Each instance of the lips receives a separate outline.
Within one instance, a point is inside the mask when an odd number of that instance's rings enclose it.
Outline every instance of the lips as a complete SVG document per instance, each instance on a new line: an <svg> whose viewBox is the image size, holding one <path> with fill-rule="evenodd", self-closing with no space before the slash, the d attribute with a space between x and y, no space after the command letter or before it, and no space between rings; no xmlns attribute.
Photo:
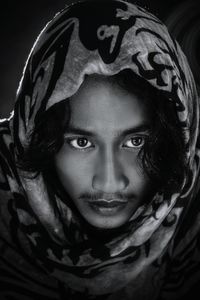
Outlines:
<svg viewBox="0 0 200 300"><path fill-rule="evenodd" d="M119 212L124 209L124 208L128 202L129 201L119 200L117 199L111 200L100 199L98 200L89 201L89 207L97 213L104 216L110 216L115 214Z"/></svg>
<svg viewBox="0 0 200 300"><path fill-rule="evenodd" d="M104 207L107 208L105 207L111 208L121 205L123 205L127 203L127 201L115 200L102 200L104 199L100 200L93 201L89 202L93 205L95 205L100 207Z"/></svg>

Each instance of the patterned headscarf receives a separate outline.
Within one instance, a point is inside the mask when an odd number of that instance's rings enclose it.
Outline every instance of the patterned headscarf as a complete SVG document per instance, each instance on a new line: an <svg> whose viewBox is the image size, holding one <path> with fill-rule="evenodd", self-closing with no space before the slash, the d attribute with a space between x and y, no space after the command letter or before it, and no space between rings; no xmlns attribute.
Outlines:
<svg viewBox="0 0 200 300"><path fill-rule="evenodd" d="M3 139L13 156L9 160L9 167L6 173L7 182L12 193L9 213L16 221L15 239L23 248L27 255L35 258L37 264L73 291L87 295L88 299L94 295L104 297L117 293L129 286L133 296L141 295L155 289L150 278L144 288L145 279L150 272L155 275L160 266L159 262L166 252L170 253L173 248L175 235L186 210L198 189L196 183L199 167L199 151L197 147L199 110L198 99L193 78L185 57L178 44L172 39L164 25L154 16L140 7L121 0L87 1L71 5L59 13L46 26L39 36L29 56L18 91L13 115L8 122L12 137ZM29 146L36 119L40 119L51 107L75 94L84 80L85 75L98 74L108 76L116 74L125 69L130 69L163 94L166 99L175 103L178 118L181 125L185 145L188 169L187 175L179 191L170 195L157 193L146 207L139 207L129 222L129 230L104 243L91 241L86 234L80 234L81 229L78 225L72 209L56 194L50 197L47 184L42 173L30 177L15 166L15 158ZM152 294L157 295L160 281ZM69 234L73 235L74 243L70 243ZM26 242L21 238L22 233L27 237Z"/></svg>

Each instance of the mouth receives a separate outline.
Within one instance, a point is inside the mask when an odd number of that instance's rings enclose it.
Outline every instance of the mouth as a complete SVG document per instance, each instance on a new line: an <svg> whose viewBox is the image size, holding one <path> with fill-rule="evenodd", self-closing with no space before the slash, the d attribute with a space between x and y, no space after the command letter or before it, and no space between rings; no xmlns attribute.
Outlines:
<svg viewBox="0 0 200 300"><path fill-rule="evenodd" d="M129 201L115 199L111 200L101 199L97 199L99 200L88 201L90 208L96 212L102 215L106 216L110 216L115 214L119 212L124 209L128 202Z"/></svg>

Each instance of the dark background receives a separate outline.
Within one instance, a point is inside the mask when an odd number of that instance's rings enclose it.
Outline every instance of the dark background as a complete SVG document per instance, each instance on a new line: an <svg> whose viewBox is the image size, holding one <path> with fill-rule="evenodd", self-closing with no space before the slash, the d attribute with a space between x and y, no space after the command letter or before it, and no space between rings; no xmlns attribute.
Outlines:
<svg viewBox="0 0 200 300"><path fill-rule="evenodd" d="M22 0L18 1L14 0L3 1L3 8L1 2L0 15L0 79L0 118L8 117L15 101L15 95L25 62L31 48L40 31L45 25L55 14L59 10L72 1L62 0ZM133 2L138 4L148 9L166 23L173 36L177 38L187 56L197 83L200 86L200 0L138 0Z"/></svg>

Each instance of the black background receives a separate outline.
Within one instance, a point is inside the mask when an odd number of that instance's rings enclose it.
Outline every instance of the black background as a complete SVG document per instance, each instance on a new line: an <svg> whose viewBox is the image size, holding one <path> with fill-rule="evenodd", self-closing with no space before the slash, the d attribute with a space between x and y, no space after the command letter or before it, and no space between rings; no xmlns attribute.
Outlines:
<svg viewBox="0 0 200 300"><path fill-rule="evenodd" d="M73 1L61 0L22 0L18 1L14 0L1 1L0 16L0 37L1 35L0 45L0 118L8 117L11 110L12 110L15 99L15 95L25 62L34 41L41 30L50 19L54 16L57 11L61 10L64 6ZM200 65L199 60L200 54L200 0L187 0L183 1L179 0L138 0L133 2L142 6L148 9L162 20L169 25L171 33L178 39L184 50L188 58L197 82L199 84Z"/></svg>

